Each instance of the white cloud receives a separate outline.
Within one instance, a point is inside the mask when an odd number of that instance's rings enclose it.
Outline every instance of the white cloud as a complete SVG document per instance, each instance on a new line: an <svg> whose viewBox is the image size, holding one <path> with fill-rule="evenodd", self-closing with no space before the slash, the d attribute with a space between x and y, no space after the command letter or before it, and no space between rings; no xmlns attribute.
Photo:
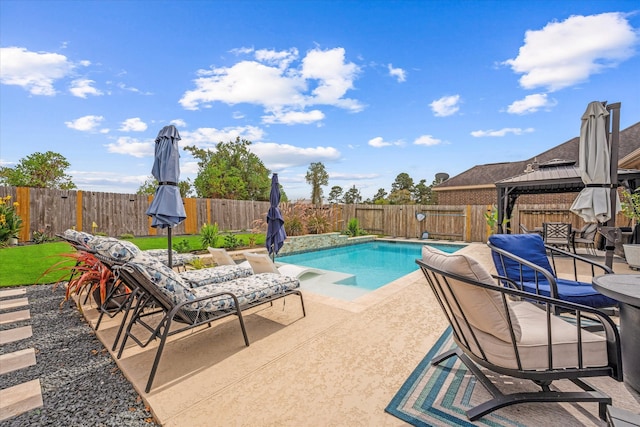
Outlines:
<svg viewBox="0 0 640 427"><path fill-rule="evenodd" d="M378 148L389 146L400 146L404 145L404 142L400 140L391 142L387 141L386 141L381 137L376 137L368 141L368 145L373 147Z"/></svg>
<svg viewBox="0 0 640 427"><path fill-rule="evenodd" d="M455 113L459 110L460 95L455 95L451 96L445 96L439 99L435 100L430 104L429 104L435 116L440 117L450 116Z"/></svg>
<svg viewBox="0 0 640 427"><path fill-rule="evenodd" d="M95 81L88 79L78 79L71 82L71 86L69 90L74 96L87 99L87 95L99 96L104 93L91 85L95 83Z"/></svg>
<svg viewBox="0 0 640 427"><path fill-rule="evenodd" d="M213 148L220 142L234 141L238 137L254 142L260 140L264 137L264 131L257 127L249 126L243 127L230 127L222 129L210 128L199 128L193 131L187 131L181 132L181 139L179 146L194 145L200 148Z"/></svg>
<svg viewBox="0 0 640 427"><path fill-rule="evenodd" d="M255 51L255 57L259 62L263 62L269 64L276 65L280 69L286 69L291 63L298 58L298 51L295 47L287 51L281 51L269 50L263 49Z"/></svg>
<svg viewBox="0 0 640 427"><path fill-rule="evenodd" d="M154 155L154 140L139 141L138 139L125 136L118 138L115 143L106 144L108 152L112 153L128 155L139 158L146 157L150 157Z"/></svg>
<svg viewBox="0 0 640 427"><path fill-rule="evenodd" d="M130 118L125 120L121 125L118 131L129 132L141 132L146 130L148 126L140 118L136 117L137 118Z"/></svg>
<svg viewBox="0 0 640 427"><path fill-rule="evenodd" d="M277 171L292 167L309 165L312 162L333 162L339 160L341 155L339 151L332 147L298 147L286 144L260 142L251 145L249 149L261 159L267 168Z"/></svg>
<svg viewBox="0 0 640 427"><path fill-rule="evenodd" d="M39 95L52 96L56 94L54 86L54 82L70 75L75 66L66 56L57 53L41 52L32 52L24 48L16 47L9 47L5 48L0 48L0 83L7 85L15 85L20 86L34 95Z"/></svg>
<svg viewBox="0 0 640 427"><path fill-rule="evenodd" d="M65 122L65 124L67 127L75 130L88 132L92 131L96 131L97 129L104 120L104 116L88 115L74 120Z"/></svg>
<svg viewBox="0 0 640 427"><path fill-rule="evenodd" d="M356 63L345 63L345 51L342 47L333 49L325 50L316 49L309 51L303 60L301 72L302 77L308 80L316 80L316 88L312 91L312 95L308 101L313 105L318 104L329 105L333 105L353 111L361 111L363 107L357 100L342 98L348 90L353 88L353 82L360 70Z"/></svg>
<svg viewBox="0 0 640 427"><path fill-rule="evenodd" d="M275 110L269 115L262 116L262 122L266 124L285 124L289 125L298 124L308 124L321 121L325 117L324 113L319 110L314 110L306 112L304 111L292 111L284 112L279 110Z"/></svg>
<svg viewBox="0 0 640 427"><path fill-rule="evenodd" d="M263 117L269 123L291 123L287 120L279 121L279 112L286 111L290 118L302 118L302 124L318 121L309 119L319 117L318 110L308 113L304 112L305 107L325 105L334 106L355 112L360 111L364 108L359 101L345 97L346 92L351 89L360 69L355 63L346 62L344 48L324 50L316 49L307 52L303 59L298 61L298 50L293 48L285 51L261 50L255 51L255 60L243 60L229 67L213 68L209 70L199 70L194 89L185 92L179 102L185 109L194 110L207 107L214 102L221 102L231 105L246 103L262 106L267 114ZM301 112L303 114L296 116L290 113ZM254 52L248 50L241 53Z"/></svg>
<svg viewBox="0 0 640 427"><path fill-rule="evenodd" d="M443 141L434 137L431 135L423 135L419 137L414 141L414 145L419 145L432 146L441 144Z"/></svg>
<svg viewBox="0 0 640 427"><path fill-rule="evenodd" d="M100 171L83 171L73 170L68 172L73 178L73 182L80 188L92 191L113 191L113 187L121 190L123 186L130 188L134 186L138 187L146 181L148 175L124 175L120 173ZM131 192L134 192L138 189L136 188Z"/></svg>
<svg viewBox="0 0 640 427"><path fill-rule="evenodd" d="M405 82L406 80L406 71L401 68L393 68L393 64L388 64L389 75L396 78L398 82Z"/></svg>
<svg viewBox="0 0 640 427"><path fill-rule="evenodd" d="M515 59L509 59L503 63L509 65L516 74L523 74L519 81L521 86L526 89L545 87L551 92L586 81L592 75L603 71L604 69L614 67L634 54L634 47L638 41L638 34L628 22L625 14L614 12L587 16L572 16L561 22L550 22L542 30L530 30L525 33L524 45L520 47L518 55Z"/></svg>
<svg viewBox="0 0 640 427"><path fill-rule="evenodd" d="M239 48L235 48L230 50L230 52L236 55L250 54L250 53L254 52L255 49L252 47L243 47Z"/></svg>
<svg viewBox="0 0 640 427"><path fill-rule="evenodd" d="M509 134L517 135L521 135L525 133L529 133L534 132L534 128L528 128L524 129L520 128L505 128L498 130L482 130L472 131L471 135L475 137L503 137Z"/></svg>
<svg viewBox="0 0 640 427"><path fill-rule="evenodd" d="M125 84L120 82L116 84L118 88L135 93L143 95L153 95L153 93L151 92L145 92L137 88L133 87L126 86Z"/></svg>
<svg viewBox="0 0 640 427"><path fill-rule="evenodd" d="M331 180L369 180L379 178L380 174L373 173L363 174L346 173L340 172L329 172L329 176Z"/></svg>
<svg viewBox="0 0 640 427"><path fill-rule="evenodd" d="M170 123L171 124L175 125L176 127L180 127L184 128L187 127L187 123L182 119L173 119L175 120L171 120Z"/></svg>
<svg viewBox="0 0 640 427"><path fill-rule="evenodd" d="M521 115L536 112L542 108L548 109L558 104L557 101L548 99L547 94L531 94L520 100L515 101L507 107L507 112L511 114L517 114Z"/></svg>

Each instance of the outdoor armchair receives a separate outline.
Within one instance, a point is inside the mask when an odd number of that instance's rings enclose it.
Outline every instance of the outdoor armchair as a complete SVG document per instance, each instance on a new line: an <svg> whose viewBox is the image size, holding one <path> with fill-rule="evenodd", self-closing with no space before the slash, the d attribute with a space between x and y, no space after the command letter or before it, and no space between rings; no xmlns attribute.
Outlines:
<svg viewBox="0 0 640 427"><path fill-rule="evenodd" d="M581 378L607 376L622 381L622 366L619 332L614 322L604 313L596 309L544 296L535 295L497 284L485 268L472 258L463 254L448 254L425 245L421 260L416 260L448 321L457 347L432 358L431 365L437 365L456 355L492 396L489 400L466 411L471 422L504 406L530 402L598 402L600 418L605 419L606 406L612 402L611 398L588 384ZM540 387L540 391L527 391L505 394L486 376L481 367L502 375L530 380ZM581 391L561 392L552 386L553 380L570 379ZM592 333L582 327L587 321L585 313L594 319L604 331L603 335ZM574 312L573 322L552 313L555 306Z"/></svg>
<svg viewBox="0 0 640 427"><path fill-rule="evenodd" d="M597 224L593 223L586 223L580 230L576 230L572 235L572 242L573 252L576 253L576 244L584 245L591 255L596 255L595 246L595 240L597 233Z"/></svg>
<svg viewBox="0 0 640 427"><path fill-rule="evenodd" d="M543 225L543 237L545 245L557 247L565 247L569 252L572 241L572 226L570 223L552 222L545 222Z"/></svg>
<svg viewBox="0 0 640 427"><path fill-rule="evenodd" d="M617 306L616 301L596 291L590 283L579 281L578 275L579 268L584 275L587 270L592 276L613 273L611 269L605 265L597 263L589 259L544 244L540 236L533 234L495 234L489 237L488 245L492 251L492 258L498 275L510 279L519 289L527 292L597 308ZM573 268L573 280L557 277L555 266L555 257L560 256L570 258ZM547 251L551 253L552 265L547 256Z"/></svg>

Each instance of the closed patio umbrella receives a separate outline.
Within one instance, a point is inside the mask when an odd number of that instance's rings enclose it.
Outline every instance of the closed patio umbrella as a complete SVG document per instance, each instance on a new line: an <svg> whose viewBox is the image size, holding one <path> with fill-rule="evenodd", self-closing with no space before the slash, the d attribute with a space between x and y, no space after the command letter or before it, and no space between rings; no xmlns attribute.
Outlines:
<svg viewBox="0 0 640 427"><path fill-rule="evenodd" d="M145 213L152 218L151 226L155 228L168 228L168 255L169 267L172 267L172 249L171 238L172 228L186 220L186 214L178 185L180 172L178 142L181 138L175 126L171 125L162 128L155 141L155 157L152 169L152 174L159 184L152 202Z"/></svg>
<svg viewBox="0 0 640 427"><path fill-rule="evenodd" d="M613 151L607 137L609 113L603 103L595 101L590 103L582 117L578 164L582 180L585 186L571 206L570 210L581 217L586 222L594 222L607 223L612 228L615 224L615 215L619 209L620 204L616 191L612 191L612 183L618 185L611 179L613 171L617 177L617 159L613 159L613 166L616 170L612 171L611 152L617 153L617 149ZM612 193L616 199L612 204Z"/></svg>
<svg viewBox="0 0 640 427"><path fill-rule="evenodd" d="M579 168L582 180L586 186L577 197L570 208L572 212L582 217L585 222L597 222L604 223L612 217L610 194L611 175L610 166L610 149L607 139L607 123L606 119L609 113L601 102L591 102L582 117L579 152Z"/></svg>
<svg viewBox="0 0 640 427"><path fill-rule="evenodd" d="M284 220L278 207L280 200L280 191L277 173L272 175L272 180L270 192L270 207L267 214L267 223L266 246L273 260L283 245L286 238L286 235L284 227Z"/></svg>

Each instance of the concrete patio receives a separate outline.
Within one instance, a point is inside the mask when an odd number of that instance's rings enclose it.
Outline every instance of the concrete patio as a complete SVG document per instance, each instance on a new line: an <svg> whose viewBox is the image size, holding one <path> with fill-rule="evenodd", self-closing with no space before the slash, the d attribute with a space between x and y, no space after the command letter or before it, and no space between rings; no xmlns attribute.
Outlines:
<svg viewBox="0 0 640 427"><path fill-rule="evenodd" d="M147 394L144 389L157 347L156 342L144 350L130 342L117 364L151 409L158 422L165 426L232 425L263 426L398 426L406 423L384 412L384 408L447 326L446 322L421 272L416 271L380 289L349 302L308 292L304 293L307 316L303 318L299 299L295 296L247 311L245 319L251 345L245 348L237 319L233 317L214 323L213 327L194 333L186 333L172 338L164 352L151 392ZM104 321L96 335L110 350L119 322L118 317ZM483 244L471 244L463 250L493 271L488 248ZM639 413L640 397L636 394L633 399L613 402L617 407ZM610 379L599 379L598 386L615 396L615 388L626 387ZM613 271L624 274L632 272L622 260L616 259ZM96 308L85 307L85 316L93 323L98 315Z"/></svg>

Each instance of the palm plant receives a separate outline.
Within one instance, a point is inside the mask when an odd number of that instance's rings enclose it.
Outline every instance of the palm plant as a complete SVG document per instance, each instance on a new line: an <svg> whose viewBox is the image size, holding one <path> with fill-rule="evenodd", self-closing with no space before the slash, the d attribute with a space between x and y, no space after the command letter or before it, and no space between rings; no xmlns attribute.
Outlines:
<svg viewBox="0 0 640 427"><path fill-rule="evenodd" d="M107 294L113 287L119 285L119 279L116 279L111 270L106 266L94 255L90 253L82 251L72 253L66 253L58 255L65 258L47 269L41 276L42 277L55 272L63 272L54 286L54 290L59 284L68 280L64 302L69 300L74 295L79 295L86 291L93 294L97 304L100 305L106 300ZM76 261L72 266L69 260ZM81 308L80 302L78 298L77 305Z"/></svg>

